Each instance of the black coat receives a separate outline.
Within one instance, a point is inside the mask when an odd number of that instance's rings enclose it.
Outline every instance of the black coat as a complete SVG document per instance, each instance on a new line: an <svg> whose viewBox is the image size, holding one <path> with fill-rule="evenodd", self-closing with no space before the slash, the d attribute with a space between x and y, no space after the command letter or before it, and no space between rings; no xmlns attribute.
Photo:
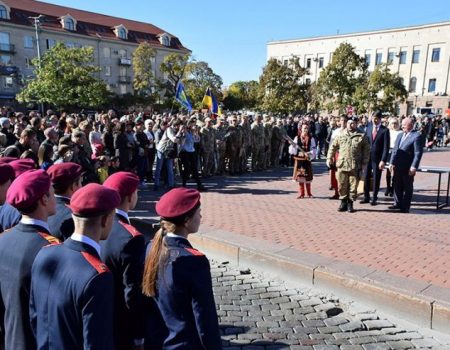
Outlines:
<svg viewBox="0 0 450 350"><path fill-rule="evenodd" d="M373 141L373 124L371 123L367 128L366 135L369 140L371 146L370 153L370 161L374 162L378 164L381 161L385 162L385 163L389 161L388 157L389 153L390 143L390 135L389 131L385 126L381 125L380 126L376 135L376 137Z"/></svg>
<svg viewBox="0 0 450 350"><path fill-rule="evenodd" d="M48 218L47 222L52 231L52 235L58 238L59 240L64 241L70 237L74 231L74 222L72 216L72 211L66 205L70 203L70 199L64 198L56 195L56 213Z"/></svg>

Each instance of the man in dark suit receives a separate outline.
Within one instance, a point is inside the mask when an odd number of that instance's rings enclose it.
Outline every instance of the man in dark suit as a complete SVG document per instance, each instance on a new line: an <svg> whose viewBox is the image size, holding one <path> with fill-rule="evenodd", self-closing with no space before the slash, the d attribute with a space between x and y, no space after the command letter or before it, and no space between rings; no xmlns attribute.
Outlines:
<svg viewBox="0 0 450 350"><path fill-rule="evenodd" d="M402 128L403 132L397 137L391 157L390 162L390 169L393 173L394 201L394 205L389 207L389 209L400 209L401 212L405 213L409 213L412 198L414 177L419 166L423 151L422 139L420 134L417 131L413 130L414 122L409 118L405 118L402 122Z"/></svg>
<svg viewBox="0 0 450 350"><path fill-rule="evenodd" d="M31 272L30 313L31 327L36 338L37 349L114 349L112 320L113 316L113 276L105 264L101 261L99 241L107 238L112 226L115 209L120 201L118 192L93 183L87 185L75 193L71 198L70 207L73 213L75 232L62 244L55 245L41 250L34 261Z"/></svg>
<svg viewBox="0 0 450 350"><path fill-rule="evenodd" d="M114 276L114 339L115 348L126 350L138 349L143 346L145 335L144 331L143 298L141 290L145 255L145 237L130 224L128 212L135 208L138 199L137 188L139 184L139 177L130 172L117 172L109 177L104 183L104 187L112 189L118 192L121 198L121 202L117 208L111 232L107 240L101 243L102 248L101 257Z"/></svg>
<svg viewBox="0 0 450 350"><path fill-rule="evenodd" d="M63 241L70 237L74 230L74 224L71 209L67 206L70 202L70 199L77 190L81 188L82 174L82 167L78 164L70 162L53 164L47 171L47 172L51 178L55 193L57 205L56 213L48 218L48 223L52 230L52 235Z"/></svg>
<svg viewBox="0 0 450 350"><path fill-rule="evenodd" d="M364 198L360 203L362 204L370 202L373 206L377 204L378 194L379 191L382 172L388 159L389 148L390 144L390 134L388 129L381 124L382 113L379 110L372 115L372 123L369 124L366 131L366 135L369 140L371 148L370 153L370 158L367 169L364 185ZM371 190L370 186L370 178L373 177L373 185ZM370 200L370 191L373 190L372 200Z"/></svg>
<svg viewBox="0 0 450 350"><path fill-rule="evenodd" d="M36 343L31 329L29 313L29 297L31 281L31 267L36 256L42 247L59 241L50 234L48 225L46 221L49 216L55 213L56 205L54 194L50 178L44 170L33 170L24 173L15 179L8 189L6 198L7 202L20 211L22 215L21 221L16 226L0 235L0 333L4 339L0 339L0 348L9 349L32 350L36 349Z"/></svg>

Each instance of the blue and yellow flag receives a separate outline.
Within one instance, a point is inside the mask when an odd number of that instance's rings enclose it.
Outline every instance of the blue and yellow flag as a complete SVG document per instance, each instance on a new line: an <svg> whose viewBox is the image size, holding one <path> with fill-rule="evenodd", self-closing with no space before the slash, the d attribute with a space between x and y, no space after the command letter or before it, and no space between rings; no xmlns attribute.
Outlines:
<svg viewBox="0 0 450 350"><path fill-rule="evenodd" d="M203 105L207 106L211 113L214 114L218 114L219 110L218 109L218 103L215 97L212 93L211 89L208 87L206 91L205 95L202 101Z"/></svg>
<svg viewBox="0 0 450 350"><path fill-rule="evenodd" d="M175 96L178 102L183 106L190 112L192 111L192 107L189 101L185 92L184 86L181 81L179 81L177 87Z"/></svg>

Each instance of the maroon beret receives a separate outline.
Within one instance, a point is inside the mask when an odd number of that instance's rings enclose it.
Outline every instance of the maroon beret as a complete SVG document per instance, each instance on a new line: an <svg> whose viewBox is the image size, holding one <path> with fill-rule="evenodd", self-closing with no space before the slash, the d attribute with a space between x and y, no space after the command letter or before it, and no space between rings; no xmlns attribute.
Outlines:
<svg viewBox="0 0 450 350"><path fill-rule="evenodd" d="M132 194L137 188L139 184L139 177L133 173L121 171L113 174L109 176L103 184L105 187L116 190L120 195L122 201L127 196Z"/></svg>
<svg viewBox="0 0 450 350"><path fill-rule="evenodd" d="M197 190L180 187L173 189L162 196L156 205L156 211L158 215L164 218L175 218L183 215L187 213L199 204L200 200L200 194Z"/></svg>
<svg viewBox="0 0 450 350"><path fill-rule="evenodd" d="M9 180L13 181L15 177L14 169L8 164L6 163L0 163L0 185L4 184Z"/></svg>
<svg viewBox="0 0 450 350"><path fill-rule="evenodd" d="M64 163L60 163L50 166L47 172L51 178L52 182L63 186L72 184L77 178L79 178L83 171L82 167L78 164L71 162Z"/></svg>
<svg viewBox="0 0 450 350"><path fill-rule="evenodd" d="M19 159L15 157L0 157L0 164L9 163L13 161Z"/></svg>
<svg viewBox="0 0 450 350"><path fill-rule="evenodd" d="M83 217L91 217L100 216L110 212L119 206L120 202L120 196L117 191L110 189L98 184L91 183L76 191L75 193L71 198L69 207L75 215Z"/></svg>
<svg viewBox="0 0 450 350"><path fill-rule="evenodd" d="M9 162L9 164L13 169L15 173L16 178L17 177L27 171L30 170L36 169L35 164L35 163L32 159L26 158L24 159L19 159Z"/></svg>
<svg viewBox="0 0 450 350"><path fill-rule="evenodd" d="M27 171L14 180L8 189L7 194L6 201L19 210L24 209L34 204L45 195L44 194L48 193L51 185L51 180L48 174L43 170L30 170L32 171Z"/></svg>

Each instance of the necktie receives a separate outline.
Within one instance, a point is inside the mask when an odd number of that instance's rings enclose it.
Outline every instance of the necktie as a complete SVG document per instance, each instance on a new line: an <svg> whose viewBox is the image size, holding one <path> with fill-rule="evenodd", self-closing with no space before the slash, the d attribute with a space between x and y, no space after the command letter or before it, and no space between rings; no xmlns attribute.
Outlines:
<svg viewBox="0 0 450 350"><path fill-rule="evenodd" d="M377 128L378 127L374 126L372 136L372 140L374 141L376 137L377 133Z"/></svg>
<svg viewBox="0 0 450 350"><path fill-rule="evenodd" d="M404 141L406 138L407 137L407 133L403 133L399 146L401 146Z"/></svg>

